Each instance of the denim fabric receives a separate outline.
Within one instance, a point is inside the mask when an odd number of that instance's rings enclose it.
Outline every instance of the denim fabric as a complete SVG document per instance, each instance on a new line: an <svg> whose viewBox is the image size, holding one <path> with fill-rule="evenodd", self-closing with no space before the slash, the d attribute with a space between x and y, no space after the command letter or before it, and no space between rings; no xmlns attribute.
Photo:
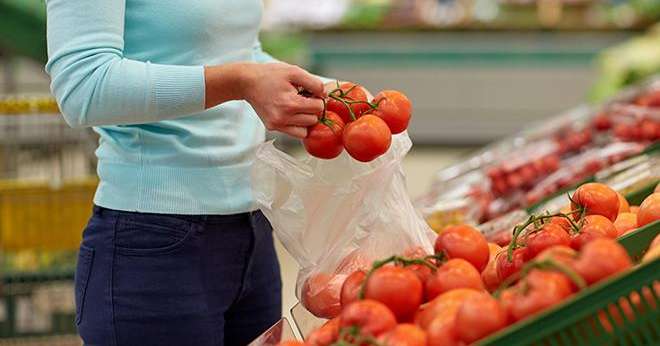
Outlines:
<svg viewBox="0 0 660 346"><path fill-rule="evenodd" d="M80 250L75 282L76 308L76 323L85 345L142 346L153 345L202 346L228 345L246 345L281 317L281 281L279 267L273 244L272 229L266 218L259 212L222 216L200 216L138 213L118 211L97 207L84 232Z"/></svg>

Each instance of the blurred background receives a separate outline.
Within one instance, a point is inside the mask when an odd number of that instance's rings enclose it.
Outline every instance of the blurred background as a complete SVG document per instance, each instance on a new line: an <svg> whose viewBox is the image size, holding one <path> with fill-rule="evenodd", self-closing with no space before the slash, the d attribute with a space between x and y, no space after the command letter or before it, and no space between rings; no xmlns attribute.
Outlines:
<svg viewBox="0 0 660 346"><path fill-rule="evenodd" d="M437 170L460 160L478 148L570 110L600 104L621 89L660 71L660 8L660 0L266 0L262 39L263 48L278 59L303 66L322 76L359 82L375 93L384 88L396 88L409 96L415 108L409 134L416 145L405 161L411 198L425 194ZM91 131L69 129L63 122L49 93L49 80L43 69L46 60L44 0L0 0L0 243L2 275L0 302L0 344L79 344L75 336L72 279L80 233L91 212L91 200L96 184L94 151L97 140ZM293 289L296 265L282 250L286 310L294 304ZM297 142L282 140L282 147L295 155L301 154Z"/></svg>

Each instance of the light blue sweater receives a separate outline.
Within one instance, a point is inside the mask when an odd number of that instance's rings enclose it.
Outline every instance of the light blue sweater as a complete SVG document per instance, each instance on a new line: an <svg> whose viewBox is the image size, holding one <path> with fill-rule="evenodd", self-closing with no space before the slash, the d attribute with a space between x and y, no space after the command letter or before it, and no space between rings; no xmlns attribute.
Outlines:
<svg viewBox="0 0 660 346"><path fill-rule="evenodd" d="M98 205L116 210L185 214L232 214L251 210L253 202L249 184L251 157L256 146L264 140L265 129L249 104L243 101L229 102L204 111L205 92L203 66L240 61L270 62L271 57L262 52L258 39L258 33L262 10L261 0L47 0L47 32L49 60L45 68L52 78L51 88L68 123L75 127L93 127L100 136L97 154L100 183L93 201Z"/></svg>

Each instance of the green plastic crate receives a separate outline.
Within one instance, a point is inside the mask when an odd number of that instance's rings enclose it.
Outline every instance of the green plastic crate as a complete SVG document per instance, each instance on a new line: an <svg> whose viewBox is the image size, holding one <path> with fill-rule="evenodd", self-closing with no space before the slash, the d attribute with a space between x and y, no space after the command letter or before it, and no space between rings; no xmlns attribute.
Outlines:
<svg viewBox="0 0 660 346"><path fill-rule="evenodd" d="M583 345L660 345L660 293L652 289L652 285L660 286L660 258L640 265L635 269L583 290L570 299L554 308L516 324L478 343L481 346L504 345L560 345L564 346ZM660 233L660 220L618 239L633 259L639 259L655 236ZM621 309L626 300L632 307L634 319L628 319ZM635 292L641 296L639 307L631 303L629 297ZM607 318L612 329L608 332L599 320L599 312L602 318ZM623 319L615 322L610 309L615 309Z"/></svg>

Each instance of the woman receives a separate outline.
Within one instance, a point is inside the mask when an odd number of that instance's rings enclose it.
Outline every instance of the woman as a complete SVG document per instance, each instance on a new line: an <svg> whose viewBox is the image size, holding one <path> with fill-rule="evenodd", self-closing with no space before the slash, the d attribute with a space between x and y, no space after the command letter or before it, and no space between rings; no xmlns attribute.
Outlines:
<svg viewBox="0 0 660 346"><path fill-rule="evenodd" d="M281 313L281 280L269 223L259 211L253 211L249 182L252 151L264 140L264 126L298 138L306 137L306 127L315 124L323 107L321 99L299 96L300 87L319 97L323 97L324 82L300 68L277 62L262 52L257 38L263 4L258 0L47 0L48 40L49 59L46 68L52 79L51 88L69 125L76 127L92 127L101 136L97 153L100 182L94 200L94 213L83 235L75 283L76 323L86 345L245 345L278 320Z"/></svg>

